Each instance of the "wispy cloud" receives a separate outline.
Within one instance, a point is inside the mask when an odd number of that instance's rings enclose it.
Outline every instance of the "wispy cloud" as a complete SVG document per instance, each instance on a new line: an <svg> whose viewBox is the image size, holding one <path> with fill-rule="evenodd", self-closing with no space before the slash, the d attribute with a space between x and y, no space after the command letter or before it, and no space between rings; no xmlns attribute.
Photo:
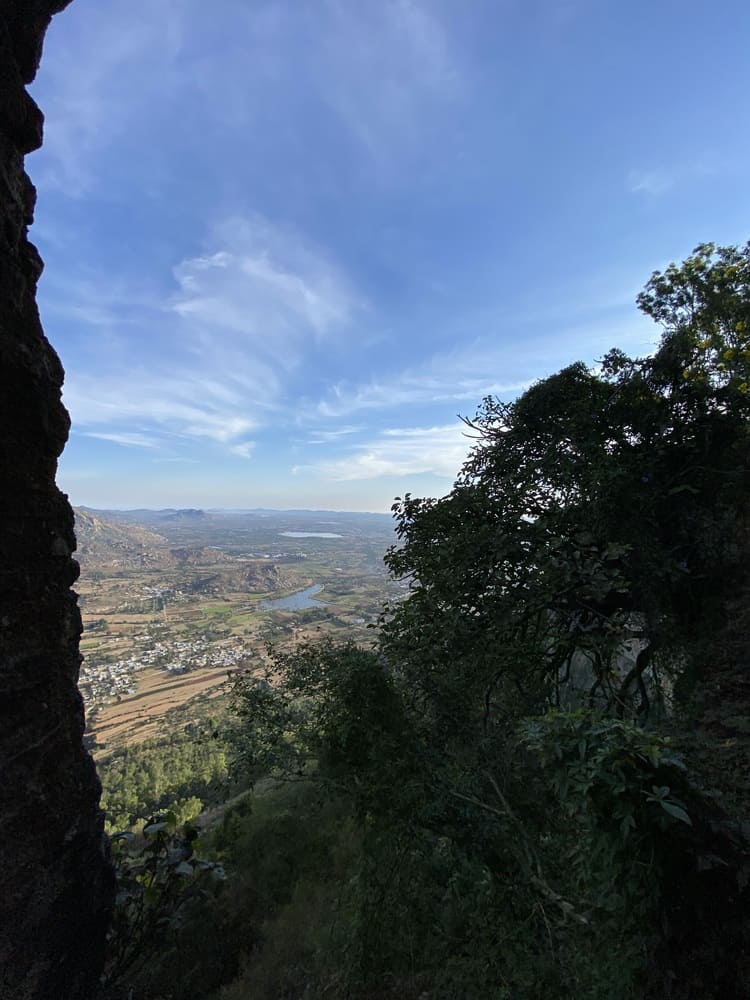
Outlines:
<svg viewBox="0 0 750 1000"><path fill-rule="evenodd" d="M307 438L306 444L319 445L327 445L337 442L341 439L357 433L365 429L361 423L356 425L348 425L327 430L318 431L313 435Z"/></svg>
<svg viewBox="0 0 750 1000"><path fill-rule="evenodd" d="M243 402L239 394L233 394L223 385L213 385L195 373L173 374L131 371L107 376L72 375L65 384L64 400L71 412L75 426L89 436L142 447L155 447L166 438L202 440L232 447L257 426L257 422L243 413ZM148 427L149 432L134 430L105 430L109 427L126 428L130 425L141 428Z"/></svg>
<svg viewBox="0 0 750 1000"><path fill-rule="evenodd" d="M151 117L155 93L159 93L163 102L168 104L174 85L175 63L180 53L184 4L177 0L166 0L139 15L126 0L116 0L101 7L94 6L77 23L79 34L74 45L56 53L55 61L44 60L36 86L43 88L46 119L44 167L34 173L37 184L75 198L85 196L96 186L105 183L100 158L141 122ZM47 45L54 44L57 18L51 27Z"/></svg>
<svg viewBox="0 0 750 1000"><path fill-rule="evenodd" d="M126 433L120 433L112 432L108 433L88 431L84 432L84 436L101 440L112 442L126 447L143 448L153 449L159 446L153 438L146 435L132 432Z"/></svg>
<svg viewBox="0 0 750 1000"><path fill-rule="evenodd" d="M662 169L655 169L644 171L632 171L628 174L627 185L631 193L638 194L645 194L655 196L663 194L670 190L678 180L679 175L678 171Z"/></svg>
<svg viewBox="0 0 750 1000"><path fill-rule="evenodd" d="M300 409L300 420L324 423L366 413L429 406L456 406L455 412L472 413L484 397L514 398L536 381L549 375L575 360L591 363L615 346L638 355L649 353L658 338L658 329L638 315L629 298L620 293L607 296L604 305L596 299L588 309L580 302L573 308L566 303L551 303L514 316L505 316L489 323L497 328L497 335L458 340L457 347L427 356L422 363L361 382L336 382L321 399L306 403ZM579 322L570 322L570 312L579 312Z"/></svg>
<svg viewBox="0 0 750 1000"><path fill-rule="evenodd" d="M631 170L627 176L626 182L628 190L634 194L656 197L666 194L675 189L716 175L729 168L728 164L720 164L714 156L707 154L697 159L667 166Z"/></svg>
<svg viewBox="0 0 750 1000"><path fill-rule="evenodd" d="M250 218L232 218L218 227L210 239L211 247L205 254L182 261L173 271L179 287L170 307L199 338L218 339L287 367L294 364L306 344L319 341L344 328L361 305L343 273L319 249L311 247L300 234L273 225L258 216Z"/></svg>
<svg viewBox="0 0 750 1000"><path fill-rule="evenodd" d="M172 291L166 290L167 276L163 276L161 295L136 289L129 295L126 281L114 288L103 275L91 274L46 289L47 313L78 324L78 348L86 358L97 357L97 374L87 374L83 367L71 366L64 394L75 424L91 435L145 447L140 436L147 432L224 445L230 454L249 459L254 446L247 436L280 411L290 378L303 362L332 347L365 308L344 273L323 252L294 231L274 225L257 215L247 219L236 217L216 226L207 240L205 253L184 259L174 266ZM133 345L137 342L137 363L133 362Z"/></svg>
<svg viewBox="0 0 750 1000"><path fill-rule="evenodd" d="M372 378L364 383L339 383L332 385L325 397L301 410L301 419L329 420L372 411L394 410L430 405L449 405L472 411L485 396L512 397L526 389L534 379L547 373L543 364L549 363L549 354L542 344L530 345L521 354L510 345L478 340L462 344L452 350L434 354L419 365L408 367L385 376Z"/></svg>
<svg viewBox="0 0 750 1000"><path fill-rule="evenodd" d="M340 482L384 477L431 473L443 477L455 477L473 444L467 436L465 425L457 421L451 424L426 428L389 429L382 432L367 443L351 449L340 459L296 467L293 471L298 474L305 473Z"/></svg>
<svg viewBox="0 0 750 1000"><path fill-rule="evenodd" d="M247 441L235 444L230 447L230 452L239 457L245 459L251 459L255 445L255 441Z"/></svg>
<svg viewBox="0 0 750 1000"><path fill-rule="evenodd" d="M471 409L487 395L507 396L514 395L528 387L528 382L505 383L496 379L482 376L455 378L414 370L404 372L388 379L359 386L338 385L333 387L328 397L316 403L316 414L322 418L334 418L362 411L392 409L418 405L440 403L471 404Z"/></svg>
<svg viewBox="0 0 750 1000"><path fill-rule="evenodd" d="M317 112L331 114L364 155L361 165L396 166L419 147L425 131L444 124L445 110L461 92L461 74L447 27L427 0L383 0L369 4L353 4L340 0L323 0L307 8L285 3L226 3L227 11L217 17L197 0L111 0L76 19L74 44L57 53L55 61L43 61L38 86L48 120L43 165L35 173L40 186L76 199L95 193L117 199L119 178L139 176L155 190L168 183L174 167L165 163L160 147L177 143L182 150L199 150L206 134L230 143L237 157L244 149L252 157L254 145L246 140L267 121L267 95L281 107L293 107L302 98L312 101ZM56 26L53 22L48 44L54 45Z"/></svg>
<svg viewBox="0 0 750 1000"><path fill-rule="evenodd" d="M325 3L327 29L321 34L315 73L322 96L379 168L394 165L417 149L424 131L441 111L443 122L447 105L453 105L462 92L462 74L448 33L438 17L435 5L409 0L383 0L378 4L354 5L336 0Z"/></svg>

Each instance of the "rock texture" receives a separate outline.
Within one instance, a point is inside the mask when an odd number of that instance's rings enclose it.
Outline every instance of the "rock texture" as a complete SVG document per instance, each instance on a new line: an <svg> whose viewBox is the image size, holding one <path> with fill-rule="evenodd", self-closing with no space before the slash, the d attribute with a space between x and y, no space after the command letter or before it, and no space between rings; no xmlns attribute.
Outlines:
<svg viewBox="0 0 750 1000"><path fill-rule="evenodd" d="M23 156L41 145L43 117L24 87L34 78L47 25L67 0L0 0L0 419L1 546L0 551L0 919L0 1000L83 1000L94 995L100 971L113 887L98 803L100 788L92 762L82 746L83 710L78 688L80 618L72 585L78 574L71 507L55 485L57 459L68 436L69 418L61 403L62 366L42 332L34 294L43 263L26 234L34 213L35 191L24 171Z"/></svg>

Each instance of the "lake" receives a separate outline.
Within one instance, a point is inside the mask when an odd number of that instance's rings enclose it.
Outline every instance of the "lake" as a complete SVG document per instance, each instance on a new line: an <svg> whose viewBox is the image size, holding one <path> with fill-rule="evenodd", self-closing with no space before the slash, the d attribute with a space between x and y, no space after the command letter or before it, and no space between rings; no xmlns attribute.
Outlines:
<svg viewBox="0 0 750 1000"><path fill-rule="evenodd" d="M263 601L259 606L262 610L300 610L323 606L324 602L314 599L314 595L318 593L323 589L322 585L313 585L303 590L292 594L285 597L276 599Z"/></svg>
<svg viewBox="0 0 750 1000"><path fill-rule="evenodd" d="M341 538L344 537L340 534L328 532L317 532L295 531L284 531L279 534L284 537L299 538Z"/></svg>

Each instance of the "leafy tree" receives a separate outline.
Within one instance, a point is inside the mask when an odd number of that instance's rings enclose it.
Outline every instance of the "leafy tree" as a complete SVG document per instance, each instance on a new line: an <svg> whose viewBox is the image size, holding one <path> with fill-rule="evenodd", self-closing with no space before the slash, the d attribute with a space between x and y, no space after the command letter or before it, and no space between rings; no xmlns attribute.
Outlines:
<svg viewBox="0 0 750 1000"><path fill-rule="evenodd" d="M494 705L507 712L509 700L520 710L558 704L576 662L589 661L588 701L622 713L651 711L651 691L658 690L657 653L664 666L678 664L683 674L696 644L716 630L729 596L745 576L750 358L750 244L741 251L704 245L681 266L653 275L638 303L665 327L661 345L653 357L634 360L612 350L595 372L578 363L539 383L511 404L487 398L470 426L479 439L451 494L439 500L406 498L395 506L401 546L390 551L386 560L395 576L412 576L413 594L383 622L384 648L405 663L415 684L449 726L486 725ZM623 643L636 639L639 652L631 669L622 672Z"/></svg>
<svg viewBox="0 0 750 1000"><path fill-rule="evenodd" d="M399 542L386 556L391 573L412 582L407 598L384 612L375 650L325 644L277 657L266 679L243 676L236 681L240 756L245 766L292 780L315 780L326 794L349 801L360 844L356 870L341 891L351 918L347 995L366 995L383 982L397 995L532 997L744 996L749 979L736 960L747 944L748 846L658 728L716 663L730 598L747 587L748 392L750 356L750 249L707 246L651 278L638 302L664 329L654 356L634 359L612 350L595 370L575 363L508 403L488 397L467 425L477 441L450 494L440 499L404 498L395 504ZM711 985L702 969L722 969Z"/></svg>

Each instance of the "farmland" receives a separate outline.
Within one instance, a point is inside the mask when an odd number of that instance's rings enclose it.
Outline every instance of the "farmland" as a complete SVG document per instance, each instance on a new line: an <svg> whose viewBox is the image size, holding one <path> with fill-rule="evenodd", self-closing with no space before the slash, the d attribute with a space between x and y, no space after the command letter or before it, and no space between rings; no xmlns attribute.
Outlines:
<svg viewBox="0 0 750 1000"><path fill-rule="evenodd" d="M100 512L82 509L75 512L81 574L78 587L84 630L81 647L84 656L80 685L87 706L88 741L98 758L123 745L162 735L168 720L189 724L193 707L213 698L219 711L229 675L234 671L260 669L266 658L268 645L289 645L315 637L343 635L367 643L383 603L404 593L404 585L389 580L382 564L383 552L394 539L390 519L383 515L318 512L225 512L179 511ZM282 599L307 591L289 602Z"/></svg>

